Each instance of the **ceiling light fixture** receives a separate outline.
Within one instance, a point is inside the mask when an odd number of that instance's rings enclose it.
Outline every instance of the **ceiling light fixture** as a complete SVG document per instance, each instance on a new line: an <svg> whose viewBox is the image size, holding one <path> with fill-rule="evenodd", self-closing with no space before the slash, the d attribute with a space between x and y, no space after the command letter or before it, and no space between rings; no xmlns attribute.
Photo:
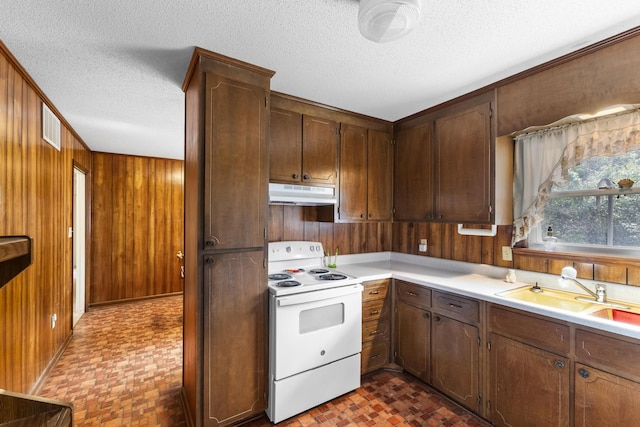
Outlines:
<svg viewBox="0 0 640 427"><path fill-rule="evenodd" d="M360 0L358 18L359 30L364 37L375 42L382 43L398 39L410 32L419 23L421 16L421 0Z"/></svg>

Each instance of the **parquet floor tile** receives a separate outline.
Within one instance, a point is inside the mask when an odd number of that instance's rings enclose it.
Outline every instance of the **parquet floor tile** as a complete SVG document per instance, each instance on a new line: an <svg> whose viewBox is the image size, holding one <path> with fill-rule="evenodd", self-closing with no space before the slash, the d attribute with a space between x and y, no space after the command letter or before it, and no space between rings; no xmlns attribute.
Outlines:
<svg viewBox="0 0 640 427"><path fill-rule="evenodd" d="M124 426L143 426L182 427L186 425L179 399L182 377L182 297L176 296L103 307L86 313L76 326L72 340L39 393L41 396L74 403L74 427L95 426L117 427ZM328 427L365 426L374 427L433 426L456 427L489 427L488 423L455 404L413 377L399 372L382 370L365 376L359 389L277 424L284 427ZM246 427L264 427L272 425L265 415L248 423Z"/></svg>

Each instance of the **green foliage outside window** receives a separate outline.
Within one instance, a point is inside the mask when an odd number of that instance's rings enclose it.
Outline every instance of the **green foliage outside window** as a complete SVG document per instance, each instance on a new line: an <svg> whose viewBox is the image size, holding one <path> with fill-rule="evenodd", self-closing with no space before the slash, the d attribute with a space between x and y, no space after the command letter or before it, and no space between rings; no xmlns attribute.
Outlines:
<svg viewBox="0 0 640 427"><path fill-rule="evenodd" d="M640 186L640 151L633 151L622 156L612 157L600 157L583 160L581 164L569 170L569 185L561 188L555 187L551 190L558 196L550 199L544 209L544 219L540 230L547 230L550 225L555 235L561 244L596 245L640 248L640 195L637 191ZM620 179L629 178L636 182L632 191L615 191L616 194L605 195L597 186L602 178L609 178L617 188L617 183ZM580 191L579 194L564 194L570 191ZM546 235L544 231L540 235Z"/></svg>

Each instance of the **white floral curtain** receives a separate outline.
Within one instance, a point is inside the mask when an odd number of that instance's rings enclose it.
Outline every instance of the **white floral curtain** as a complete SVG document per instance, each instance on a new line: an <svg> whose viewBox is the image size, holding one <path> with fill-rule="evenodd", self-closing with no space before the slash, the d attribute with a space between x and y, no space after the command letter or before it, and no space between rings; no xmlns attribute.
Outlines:
<svg viewBox="0 0 640 427"><path fill-rule="evenodd" d="M583 120L582 116L572 116L546 126L526 129L515 136L514 165L514 215L512 245L527 238L532 227L542 221L544 209L553 185L561 187L568 185L568 169L579 164L581 160L594 157L621 155L627 152L640 149L640 112L637 105L624 107L631 109L622 113Z"/></svg>

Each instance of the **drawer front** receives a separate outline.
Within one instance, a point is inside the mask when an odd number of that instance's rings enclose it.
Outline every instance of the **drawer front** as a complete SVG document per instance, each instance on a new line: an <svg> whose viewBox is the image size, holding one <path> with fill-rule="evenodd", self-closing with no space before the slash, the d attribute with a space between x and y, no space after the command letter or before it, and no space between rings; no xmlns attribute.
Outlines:
<svg viewBox="0 0 640 427"><path fill-rule="evenodd" d="M390 310L390 304L389 300L374 300L372 301L364 302L362 306L362 322L378 319L384 317L388 317Z"/></svg>
<svg viewBox="0 0 640 427"><path fill-rule="evenodd" d="M480 316L479 301L472 299L434 290L432 296L432 304L434 311L444 314L450 317L463 322L474 323L478 323L480 320Z"/></svg>
<svg viewBox="0 0 640 427"><path fill-rule="evenodd" d="M576 345L575 350L577 360L596 367L601 367L608 372L628 377L631 376L635 381L640 381L640 366L638 362L640 359L640 344L630 342L599 334L577 329L576 332Z"/></svg>
<svg viewBox="0 0 640 427"><path fill-rule="evenodd" d="M423 308L431 308L431 289L421 286L402 281L396 281L396 294L397 298L411 305Z"/></svg>
<svg viewBox="0 0 640 427"><path fill-rule="evenodd" d="M363 283L364 288L363 292L362 297L363 302L374 300L378 300L386 298L388 294L390 286L389 287L390 281L389 279L383 279L381 280L371 281Z"/></svg>
<svg viewBox="0 0 640 427"><path fill-rule="evenodd" d="M390 354L390 345L388 341L384 342L369 342L363 344L361 356L361 375L381 368L388 363Z"/></svg>
<svg viewBox="0 0 640 427"><path fill-rule="evenodd" d="M362 341L364 342L378 340L389 340L390 334L390 322L388 318L385 319L369 321L362 324Z"/></svg>
<svg viewBox="0 0 640 427"><path fill-rule="evenodd" d="M517 340L554 353L566 355L570 350L570 331L568 325L553 321L531 316L526 314L503 309L492 305L489 310L489 327L491 331L511 337Z"/></svg>

